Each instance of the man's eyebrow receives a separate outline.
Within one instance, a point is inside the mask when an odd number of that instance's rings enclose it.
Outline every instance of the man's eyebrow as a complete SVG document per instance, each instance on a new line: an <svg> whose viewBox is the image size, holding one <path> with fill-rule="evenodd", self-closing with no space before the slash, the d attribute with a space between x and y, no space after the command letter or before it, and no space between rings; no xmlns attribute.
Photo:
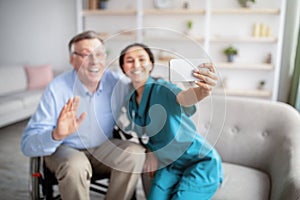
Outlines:
<svg viewBox="0 0 300 200"><path fill-rule="evenodd" d="M90 53L92 52L88 49L84 48L85 49L80 49L75 52L79 52L82 53L82 52L86 53Z"/></svg>

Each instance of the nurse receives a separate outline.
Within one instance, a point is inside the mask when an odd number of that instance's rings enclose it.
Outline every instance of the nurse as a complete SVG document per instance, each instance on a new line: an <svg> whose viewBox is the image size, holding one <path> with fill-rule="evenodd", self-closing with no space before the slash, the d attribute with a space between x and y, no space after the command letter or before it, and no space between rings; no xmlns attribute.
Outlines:
<svg viewBox="0 0 300 200"><path fill-rule="evenodd" d="M145 44L135 43L126 47L121 53L119 60L122 71L131 79L132 85L132 91L128 97L128 105L127 110L128 117L131 121L130 128L137 133L141 141L146 147L153 160L150 164L150 174L155 175L153 179L151 188L147 199L153 200L162 199L168 200L187 199L196 199L207 200L211 199L221 183L223 178L223 174L220 157L215 149L207 143L203 137L198 133L190 117L196 110L194 104L208 96L217 82L217 78L214 67L210 64L200 67L205 67L209 70L194 70L193 75L197 78L204 81L195 81L196 87L183 90L168 82L161 79L155 79L149 76L154 66L154 57L150 49ZM158 160L158 165L156 166L155 160Z"/></svg>

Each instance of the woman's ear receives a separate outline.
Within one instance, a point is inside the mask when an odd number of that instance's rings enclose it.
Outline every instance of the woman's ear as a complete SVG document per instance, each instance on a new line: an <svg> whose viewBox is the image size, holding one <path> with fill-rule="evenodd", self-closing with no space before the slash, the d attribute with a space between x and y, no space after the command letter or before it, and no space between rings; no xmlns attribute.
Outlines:
<svg viewBox="0 0 300 200"><path fill-rule="evenodd" d="M150 62L150 67L149 71L152 72L153 68L154 67L152 62Z"/></svg>

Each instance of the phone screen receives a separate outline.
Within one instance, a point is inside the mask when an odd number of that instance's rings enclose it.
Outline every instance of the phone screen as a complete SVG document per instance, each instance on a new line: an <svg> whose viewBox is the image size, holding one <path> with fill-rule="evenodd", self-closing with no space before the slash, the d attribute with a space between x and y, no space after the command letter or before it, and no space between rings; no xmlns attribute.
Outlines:
<svg viewBox="0 0 300 200"><path fill-rule="evenodd" d="M194 69L199 69L199 66L205 63L210 63L212 62L208 60L210 59L171 59L169 62L169 73L170 81L173 82L189 82L199 80L195 77L192 75Z"/></svg>

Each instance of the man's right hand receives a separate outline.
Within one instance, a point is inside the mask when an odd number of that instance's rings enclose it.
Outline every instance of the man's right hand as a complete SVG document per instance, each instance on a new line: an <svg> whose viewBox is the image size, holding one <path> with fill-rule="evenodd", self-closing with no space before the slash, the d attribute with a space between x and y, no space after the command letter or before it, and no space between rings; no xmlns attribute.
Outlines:
<svg viewBox="0 0 300 200"><path fill-rule="evenodd" d="M82 122L86 116L85 112L81 114L79 118L77 118L77 114L80 100L80 97L76 96L74 98L70 98L66 104L64 106L58 118L56 128L52 131L52 136L54 140L61 140L73 133L79 128Z"/></svg>

